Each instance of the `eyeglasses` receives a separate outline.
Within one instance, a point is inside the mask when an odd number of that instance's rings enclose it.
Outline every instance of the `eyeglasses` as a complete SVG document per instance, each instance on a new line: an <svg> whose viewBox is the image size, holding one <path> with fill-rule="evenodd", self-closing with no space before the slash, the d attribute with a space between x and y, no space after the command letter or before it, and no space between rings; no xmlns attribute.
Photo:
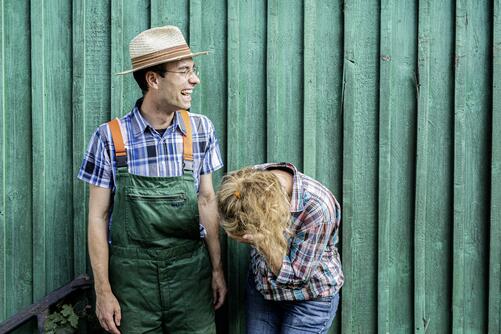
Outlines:
<svg viewBox="0 0 501 334"><path fill-rule="evenodd" d="M167 70L164 72L167 72L183 74L186 79L188 79L194 74L198 77L200 77L199 67L195 65L191 69L187 67L182 71L171 71Z"/></svg>

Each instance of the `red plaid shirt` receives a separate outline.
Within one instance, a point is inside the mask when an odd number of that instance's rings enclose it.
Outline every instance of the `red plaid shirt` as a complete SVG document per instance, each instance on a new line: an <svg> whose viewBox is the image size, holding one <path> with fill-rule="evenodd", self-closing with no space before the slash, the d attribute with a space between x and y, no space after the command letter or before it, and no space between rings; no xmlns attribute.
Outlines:
<svg viewBox="0 0 501 334"><path fill-rule="evenodd" d="M336 245L338 241L338 229L340 224L341 214L340 206L330 191L319 182L297 171L296 167L289 163L270 163L256 166L256 169L270 170L274 168L289 169L293 174L293 187L291 203L291 221L289 227L292 233L288 240L288 250L283 259L282 266L278 275L273 274L271 270L267 265L263 256L253 248L251 252L251 269L254 275L257 290L268 300L282 301L301 300L306 300L333 295L339 291L344 281L340 258Z"/></svg>

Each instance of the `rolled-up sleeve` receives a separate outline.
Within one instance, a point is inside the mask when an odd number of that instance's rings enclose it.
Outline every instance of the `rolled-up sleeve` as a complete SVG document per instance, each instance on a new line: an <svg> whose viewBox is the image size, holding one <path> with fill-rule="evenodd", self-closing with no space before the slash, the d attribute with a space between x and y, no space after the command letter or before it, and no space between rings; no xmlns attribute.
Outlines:
<svg viewBox="0 0 501 334"><path fill-rule="evenodd" d="M306 216L297 219L302 219L304 223L302 228L289 240L289 252L284 256L282 266L276 278L276 284L293 287L301 286L308 282L313 271L318 267L328 243L335 234L337 227L336 214L323 205L316 203L313 207L307 208L302 214Z"/></svg>
<svg viewBox="0 0 501 334"><path fill-rule="evenodd" d="M200 171L200 175L209 174L223 167L223 163L220 151L219 145L212 122L208 118L204 118L204 122L207 122L208 135L207 146L205 153L202 160L202 167Z"/></svg>
<svg viewBox="0 0 501 334"><path fill-rule="evenodd" d="M77 177L81 180L93 185L100 187L111 189L113 188L112 165L106 147L99 129L97 129L91 138Z"/></svg>

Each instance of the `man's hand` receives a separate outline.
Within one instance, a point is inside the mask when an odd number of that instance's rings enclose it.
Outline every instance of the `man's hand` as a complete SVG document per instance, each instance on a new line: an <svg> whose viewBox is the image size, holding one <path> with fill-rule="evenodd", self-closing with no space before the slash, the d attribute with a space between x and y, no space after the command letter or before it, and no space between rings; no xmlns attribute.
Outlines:
<svg viewBox="0 0 501 334"><path fill-rule="evenodd" d="M120 326L121 317L121 313L119 304L114 294L110 292L103 295L96 295L96 314L99 321L102 327L107 331L114 334L120 334L120 332L116 326Z"/></svg>
<svg viewBox="0 0 501 334"><path fill-rule="evenodd" d="M224 302L227 290L221 263L221 253L219 239L219 226L218 222L219 218L217 207L216 197L212 183L212 174L205 174L200 176L200 187L198 200L200 220L207 230L206 242L211 262L212 270L212 279L213 301L215 309L219 309Z"/></svg>
<svg viewBox="0 0 501 334"><path fill-rule="evenodd" d="M223 304L226 296L227 290L223 272L222 268L218 270L213 270L212 273L212 281L213 299L214 307L216 310L220 308Z"/></svg>

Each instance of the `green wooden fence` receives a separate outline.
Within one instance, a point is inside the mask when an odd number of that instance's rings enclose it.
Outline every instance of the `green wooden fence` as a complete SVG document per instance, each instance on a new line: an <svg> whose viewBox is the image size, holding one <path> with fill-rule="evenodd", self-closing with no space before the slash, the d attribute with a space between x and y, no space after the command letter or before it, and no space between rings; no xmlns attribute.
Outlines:
<svg viewBox="0 0 501 334"><path fill-rule="evenodd" d="M127 113L140 93L132 77L113 74L129 67L128 41L139 32L155 25L178 24L194 50L210 50L210 55L196 59L202 70L202 83L196 90L192 110L209 116L215 124L227 166L215 175L216 185L225 171L265 161L290 161L328 186L342 203L343 212L341 249L346 282L342 290L342 304L331 333L501 333L501 0L225 0L0 0L0 160L0 321L89 269L86 254L87 187L75 178L91 133L103 121ZM243 333L243 283L246 273L248 248L223 238L229 288L228 302L218 316L222 333Z"/></svg>

